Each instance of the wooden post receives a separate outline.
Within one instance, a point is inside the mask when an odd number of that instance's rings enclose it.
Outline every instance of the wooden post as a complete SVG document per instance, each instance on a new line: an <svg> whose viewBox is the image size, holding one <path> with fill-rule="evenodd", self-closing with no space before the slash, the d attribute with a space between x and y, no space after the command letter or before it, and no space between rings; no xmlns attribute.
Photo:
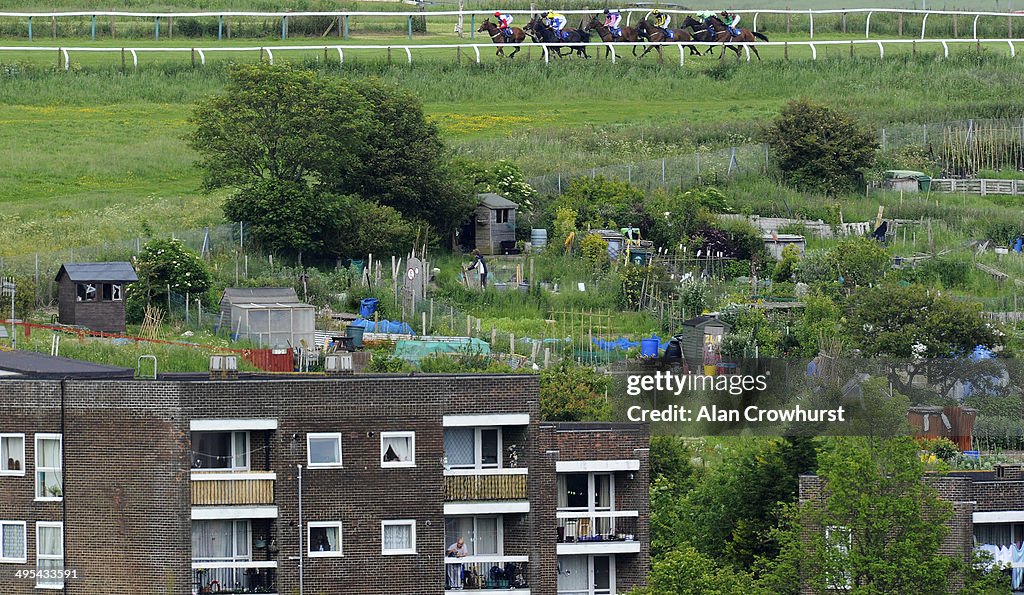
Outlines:
<svg viewBox="0 0 1024 595"><path fill-rule="evenodd" d="M790 34L791 30L791 16L788 12L786 15L786 35Z"/></svg>
<svg viewBox="0 0 1024 595"><path fill-rule="evenodd" d="M845 34L846 32L847 34L847 13L843 11L841 18L841 32Z"/></svg>
<svg viewBox="0 0 1024 595"><path fill-rule="evenodd" d="M899 14L898 12L898 36L902 36L903 34L903 19L904 15L901 11Z"/></svg>
<svg viewBox="0 0 1024 595"><path fill-rule="evenodd" d="M912 56L916 58L916 41L915 39L912 43Z"/></svg>
<svg viewBox="0 0 1024 595"><path fill-rule="evenodd" d="M115 17L111 15L110 20L110 29L111 37L112 39L116 38L115 22Z"/></svg>
<svg viewBox="0 0 1024 595"><path fill-rule="evenodd" d="M392 49L389 45L389 47L387 47L387 63L390 65L392 62Z"/></svg>
<svg viewBox="0 0 1024 595"><path fill-rule="evenodd" d="M958 36L958 19L956 14L955 13L952 17L953 34L953 38L957 38Z"/></svg>
<svg viewBox="0 0 1024 595"><path fill-rule="evenodd" d="M784 59L788 61L789 60L788 45L788 41L784 43Z"/></svg>
<svg viewBox="0 0 1024 595"><path fill-rule="evenodd" d="M121 61L122 71L124 71L126 66L125 57L125 52L124 48L121 48Z"/></svg>
<svg viewBox="0 0 1024 595"><path fill-rule="evenodd" d="M509 348L510 354L514 355L515 353L515 337L514 333L510 333L510 335Z"/></svg>
<svg viewBox="0 0 1024 595"><path fill-rule="evenodd" d="M467 314L466 317L466 330L467 328L466 336L469 337L471 336L471 316Z"/></svg>
<svg viewBox="0 0 1024 595"><path fill-rule="evenodd" d="M491 333L490 344L492 347L496 345L496 328L492 325L491 329Z"/></svg>
<svg viewBox="0 0 1024 595"><path fill-rule="evenodd" d="M461 47L457 47L457 64L461 65Z"/></svg>
<svg viewBox="0 0 1024 595"><path fill-rule="evenodd" d="M544 368L548 368L550 364L550 348L546 347L544 349Z"/></svg>
<svg viewBox="0 0 1024 595"><path fill-rule="evenodd" d="M173 37L173 16L169 16L168 19L168 31L167 35L169 39Z"/></svg>
<svg viewBox="0 0 1024 595"><path fill-rule="evenodd" d="M854 57L854 53L855 45L851 39L849 49L850 57L852 58Z"/></svg>
<svg viewBox="0 0 1024 595"><path fill-rule="evenodd" d="M230 16L228 16L227 18L226 16L225 29L226 37L231 40L231 26L232 20Z"/></svg>
<svg viewBox="0 0 1024 595"><path fill-rule="evenodd" d="M195 66L195 51L194 47L191 51L191 62L193 69Z"/></svg>
<svg viewBox="0 0 1024 595"><path fill-rule="evenodd" d="M57 32L56 17L52 15L51 20L52 38L56 39L57 36Z"/></svg>
<svg viewBox="0 0 1024 595"><path fill-rule="evenodd" d="M422 323L422 334L423 336L427 336L428 332L427 331L428 327L427 326L427 312L425 311L421 313Z"/></svg>

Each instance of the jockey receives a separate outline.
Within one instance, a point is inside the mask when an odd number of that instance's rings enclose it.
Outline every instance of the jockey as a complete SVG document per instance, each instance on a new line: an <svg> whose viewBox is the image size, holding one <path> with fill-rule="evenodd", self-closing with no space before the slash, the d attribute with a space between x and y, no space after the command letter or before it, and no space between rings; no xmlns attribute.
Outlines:
<svg viewBox="0 0 1024 595"><path fill-rule="evenodd" d="M499 30L507 36L511 37L513 33L510 26L513 21L513 15L503 13L497 10L494 15L497 19L497 23Z"/></svg>
<svg viewBox="0 0 1024 595"><path fill-rule="evenodd" d="M652 18L652 24L656 27L667 30L671 20L671 16L663 13L659 9L655 9L649 14Z"/></svg>
<svg viewBox="0 0 1024 595"><path fill-rule="evenodd" d="M620 25L622 16L618 11L611 11L605 7L604 12L605 17L604 26L608 28L614 37L621 37L622 32Z"/></svg>
<svg viewBox="0 0 1024 595"><path fill-rule="evenodd" d="M720 14L721 21L727 26L731 35L736 36L740 36L740 31L737 24L740 22L740 15L738 14L723 10Z"/></svg>
<svg viewBox="0 0 1024 595"><path fill-rule="evenodd" d="M549 26L554 30L557 37L564 40L566 36L563 30L567 24L567 20L565 16L559 13L553 11L549 11L546 16Z"/></svg>

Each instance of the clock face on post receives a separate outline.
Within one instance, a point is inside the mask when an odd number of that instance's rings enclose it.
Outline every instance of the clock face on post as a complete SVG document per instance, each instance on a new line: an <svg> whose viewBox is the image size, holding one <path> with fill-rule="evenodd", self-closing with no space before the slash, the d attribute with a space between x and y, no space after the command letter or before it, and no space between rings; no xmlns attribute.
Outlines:
<svg viewBox="0 0 1024 595"><path fill-rule="evenodd" d="M413 268L409 268L407 271L407 278L411 281L415 278L417 270Z"/></svg>

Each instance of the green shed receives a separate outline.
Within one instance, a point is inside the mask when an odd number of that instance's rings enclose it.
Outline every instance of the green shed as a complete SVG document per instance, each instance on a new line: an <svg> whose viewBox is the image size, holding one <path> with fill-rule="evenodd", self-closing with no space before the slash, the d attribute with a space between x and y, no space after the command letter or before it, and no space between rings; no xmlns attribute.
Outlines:
<svg viewBox="0 0 1024 595"><path fill-rule="evenodd" d="M915 192L926 192L930 191L931 177L922 172L910 170L888 170L883 173L883 187L896 191Z"/></svg>
<svg viewBox="0 0 1024 595"><path fill-rule="evenodd" d="M724 337L732 326L711 315L703 315L688 320L682 323L682 329L679 335L682 353L691 373L700 374L704 373L704 365L717 365L719 356L719 348Z"/></svg>

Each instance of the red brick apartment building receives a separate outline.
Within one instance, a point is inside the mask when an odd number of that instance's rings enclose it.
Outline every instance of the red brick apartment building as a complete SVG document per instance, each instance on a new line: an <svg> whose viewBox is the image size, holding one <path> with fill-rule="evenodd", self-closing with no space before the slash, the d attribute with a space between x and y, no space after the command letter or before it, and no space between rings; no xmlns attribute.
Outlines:
<svg viewBox="0 0 1024 595"><path fill-rule="evenodd" d="M53 591L86 595L109 594L270 593L312 595L484 593L610 595L644 584L649 563L648 430L644 425L546 423L539 420L537 378L530 375L431 375L269 379L163 375L157 380L132 380L131 372L40 356L0 354L0 594L13 595ZM464 556L445 555L460 536L465 542Z"/></svg>
<svg viewBox="0 0 1024 595"><path fill-rule="evenodd" d="M936 489L940 498L952 504L952 516L947 522L949 531L939 551L970 562L975 548L982 548L990 552L1003 550L1004 558L1012 544L1024 542L1024 467L1017 465L1004 465L989 471L955 471L943 476L926 477L926 481ZM811 504L823 500L826 487L825 481L816 475L800 476L800 504ZM805 586L801 592L809 594L814 592ZM955 590L958 585L952 584L950 589Z"/></svg>

